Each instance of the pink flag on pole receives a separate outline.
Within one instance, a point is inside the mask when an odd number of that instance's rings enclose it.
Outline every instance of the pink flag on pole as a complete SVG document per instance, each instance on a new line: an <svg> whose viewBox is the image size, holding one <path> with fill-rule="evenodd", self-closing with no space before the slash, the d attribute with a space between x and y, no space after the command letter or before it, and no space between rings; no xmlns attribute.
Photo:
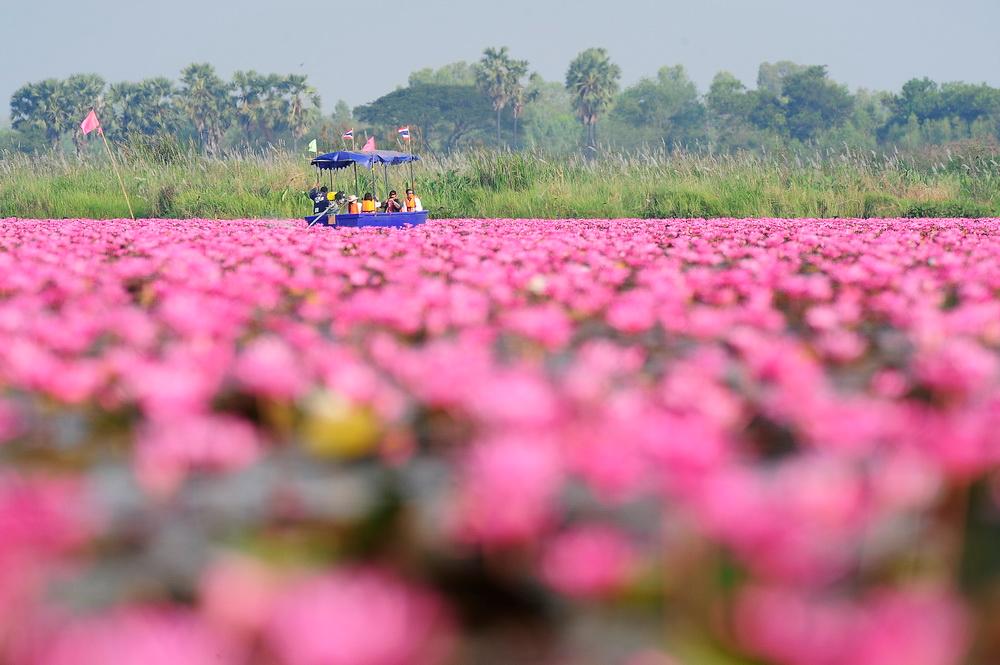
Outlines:
<svg viewBox="0 0 1000 665"><path fill-rule="evenodd" d="M366 142L362 149L363 152L373 152L376 150L375 141L375 136L371 136Z"/></svg>
<svg viewBox="0 0 1000 665"><path fill-rule="evenodd" d="M82 132L85 136L96 129L101 133L101 126L94 110L92 109L80 126Z"/></svg>

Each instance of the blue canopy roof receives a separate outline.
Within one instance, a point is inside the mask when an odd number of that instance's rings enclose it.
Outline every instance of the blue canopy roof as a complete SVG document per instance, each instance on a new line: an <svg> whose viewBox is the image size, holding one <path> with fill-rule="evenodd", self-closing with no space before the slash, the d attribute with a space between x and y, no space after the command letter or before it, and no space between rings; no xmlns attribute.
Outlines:
<svg viewBox="0 0 1000 665"><path fill-rule="evenodd" d="M420 160L418 156L396 151L381 150L370 152L340 151L320 155L312 160L311 164L322 170L346 168L354 164L367 168L378 164L391 165L396 165Z"/></svg>

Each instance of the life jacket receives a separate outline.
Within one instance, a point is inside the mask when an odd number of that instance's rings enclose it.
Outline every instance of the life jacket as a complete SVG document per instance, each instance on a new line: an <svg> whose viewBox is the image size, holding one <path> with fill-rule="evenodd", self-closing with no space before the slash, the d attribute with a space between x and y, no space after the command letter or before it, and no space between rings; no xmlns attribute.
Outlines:
<svg viewBox="0 0 1000 665"><path fill-rule="evenodd" d="M406 208L407 212L414 212L416 209L416 200L415 195L407 195L405 202L406 204Z"/></svg>
<svg viewBox="0 0 1000 665"><path fill-rule="evenodd" d="M348 204L348 214L359 214L360 210L359 204L355 201Z"/></svg>
<svg viewBox="0 0 1000 665"><path fill-rule="evenodd" d="M362 212L375 212L375 204L373 200L365 199L362 203Z"/></svg>

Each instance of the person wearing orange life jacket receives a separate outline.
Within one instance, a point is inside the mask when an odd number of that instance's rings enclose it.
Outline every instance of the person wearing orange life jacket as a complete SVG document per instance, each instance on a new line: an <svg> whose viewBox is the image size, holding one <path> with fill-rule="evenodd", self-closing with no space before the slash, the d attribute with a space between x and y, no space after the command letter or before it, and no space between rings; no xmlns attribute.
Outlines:
<svg viewBox="0 0 1000 665"><path fill-rule="evenodd" d="M359 214L361 211L361 206L358 201L358 197L352 194L348 197L347 202L347 214Z"/></svg>
<svg viewBox="0 0 1000 665"><path fill-rule="evenodd" d="M366 193L362 201L361 213L374 213L377 209L377 205L372 194L370 193Z"/></svg>
<svg viewBox="0 0 1000 665"><path fill-rule="evenodd" d="M406 212L415 212L423 210L421 200L415 196L413 189L407 189L405 197Z"/></svg>

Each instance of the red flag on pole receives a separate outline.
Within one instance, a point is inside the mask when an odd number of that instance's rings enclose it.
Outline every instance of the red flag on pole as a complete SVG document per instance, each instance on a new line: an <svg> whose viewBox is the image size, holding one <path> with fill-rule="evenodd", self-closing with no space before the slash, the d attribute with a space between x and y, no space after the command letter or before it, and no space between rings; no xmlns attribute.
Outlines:
<svg viewBox="0 0 1000 665"><path fill-rule="evenodd" d="M372 152L376 151L375 141L375 137L373 136L368 138L362 149L362 152Z"/></svg>
<svg viewBox="0 0 1000 665"><path fill-rule="evenodd" d="M81 130L84 135L87 135L96 129L99 133L103 133L98 119L94 110L92 109L80 126Z"/></svg>

